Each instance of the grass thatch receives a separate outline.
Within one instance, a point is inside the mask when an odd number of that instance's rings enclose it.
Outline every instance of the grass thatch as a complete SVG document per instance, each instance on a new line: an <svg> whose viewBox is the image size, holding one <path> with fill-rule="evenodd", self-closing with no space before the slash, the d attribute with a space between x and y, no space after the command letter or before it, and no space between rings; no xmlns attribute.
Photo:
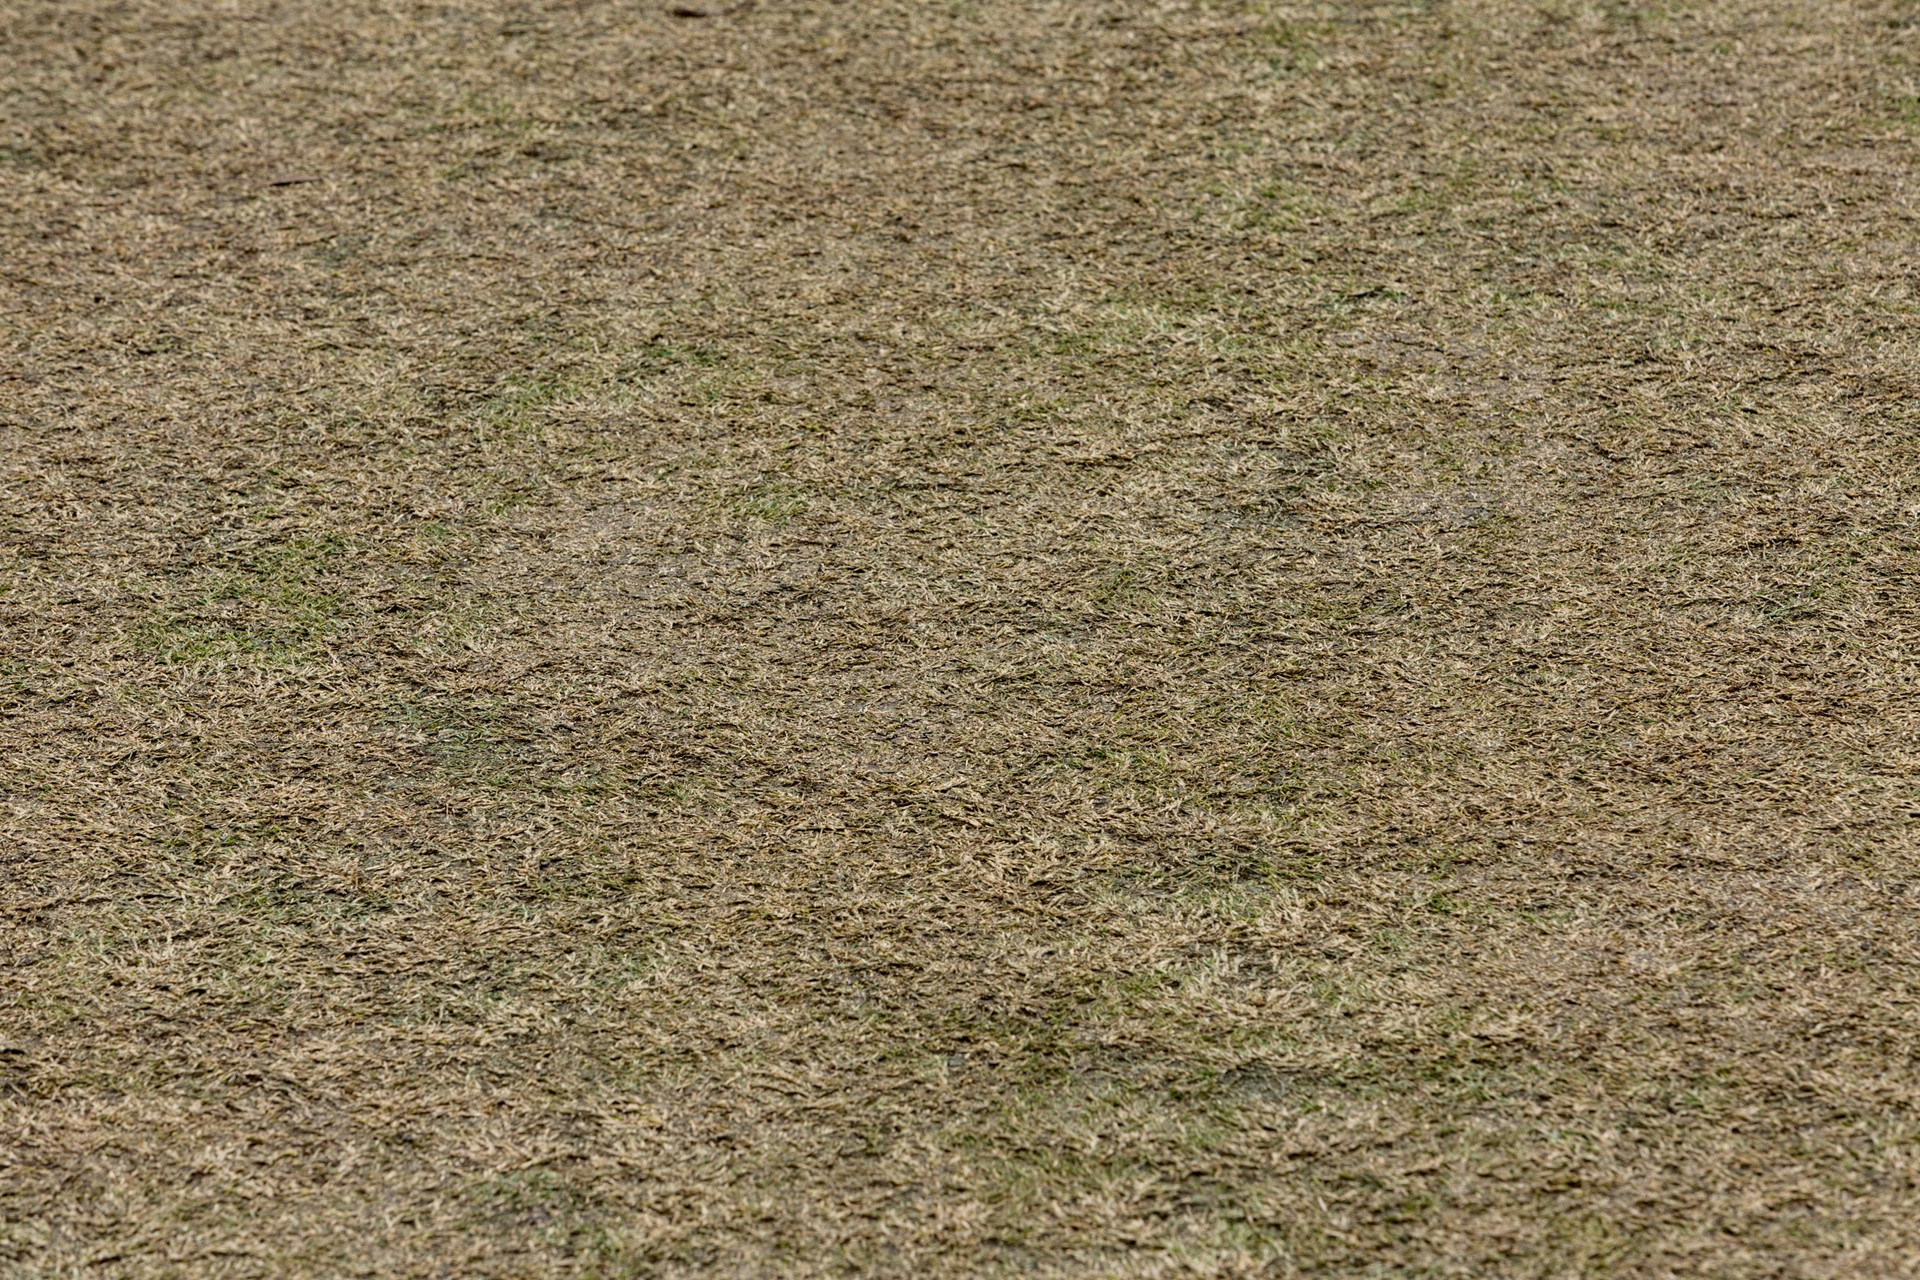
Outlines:
<svg viewBox="0 0 1920 1280"><path fill-rule="evenodd" d="M1909 0L978 3L9 0L0 30L0 1272L25 1276L1907 1276L1919 1256L1915 869L1920 357L1915 291L1920 13Z"/></svg>

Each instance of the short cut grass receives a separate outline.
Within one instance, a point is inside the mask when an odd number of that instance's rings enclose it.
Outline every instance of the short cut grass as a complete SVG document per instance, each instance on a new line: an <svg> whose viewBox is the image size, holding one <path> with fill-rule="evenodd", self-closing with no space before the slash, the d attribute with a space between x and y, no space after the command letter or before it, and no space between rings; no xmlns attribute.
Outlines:
<svg viewBox="0 0 1920 1280"><path fill-rule="evenodd" d="M1920 1255L1916 853L1920 394L1914 262L1920 13L1909 0L1307 0L839 2L10 0L0 21L0 1274L23 1277L464 1276L1910 1276Z"/></svg>

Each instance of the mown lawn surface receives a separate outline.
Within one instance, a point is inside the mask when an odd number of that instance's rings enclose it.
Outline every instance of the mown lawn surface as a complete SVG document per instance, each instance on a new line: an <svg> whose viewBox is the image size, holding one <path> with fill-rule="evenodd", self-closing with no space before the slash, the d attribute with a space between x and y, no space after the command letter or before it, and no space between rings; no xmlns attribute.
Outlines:
<svg viewBox="0 0 1920 1280"><path fill-rule="evenodd" d="M1920 314L1920 11L1911 0L910 2L604 0L8 0L0 22L0 1266L5 1276L1900 1277L1920 1270Z"/></svg>

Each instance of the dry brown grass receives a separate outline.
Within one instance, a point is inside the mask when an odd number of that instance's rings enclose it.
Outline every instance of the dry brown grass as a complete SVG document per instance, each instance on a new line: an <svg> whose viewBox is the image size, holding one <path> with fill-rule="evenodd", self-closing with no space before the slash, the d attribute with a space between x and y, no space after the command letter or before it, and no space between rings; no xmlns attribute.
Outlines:
<svg viewBox="0 0 1920 1280"><path fill-rule="evenodd" d="M1920 1268L1920 928L1916 908L1918 11L1908 0L914 3L772 0L684 17L658 2L13 0L0 11L0 381L5 840L0 978L0 1270L15 1276L1901 1276Z"/></svg>

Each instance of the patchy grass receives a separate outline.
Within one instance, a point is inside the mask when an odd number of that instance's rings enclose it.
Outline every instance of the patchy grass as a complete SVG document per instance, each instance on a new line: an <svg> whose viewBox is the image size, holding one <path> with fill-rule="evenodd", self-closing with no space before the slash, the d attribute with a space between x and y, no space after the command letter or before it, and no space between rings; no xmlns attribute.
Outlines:
<svg viewBox="0 0 1920 1280"><path fill-rule="evenodd" d="M134 644L169 664L227 660L282 667L314 658L338 629L346 606L338 593L326 589L329 568L347 551L339 537L324 536L317 538L295 537L229 556L198 573L198 591L168 592L134 630Z"/></svg>
<svg viewBox="0 0 1920 1280"><path fill-rule="evenodd" d="M1032 5L285 4L267 21L207 21L179 4L31 3L0 20L0 594L0 909L0 1272L8 1275L1903 1276L1913 1269L1915 955L1916 362L1910 219L1916 24L1898 4L1731 0L1682 6L1577 3Z"/></svg>

